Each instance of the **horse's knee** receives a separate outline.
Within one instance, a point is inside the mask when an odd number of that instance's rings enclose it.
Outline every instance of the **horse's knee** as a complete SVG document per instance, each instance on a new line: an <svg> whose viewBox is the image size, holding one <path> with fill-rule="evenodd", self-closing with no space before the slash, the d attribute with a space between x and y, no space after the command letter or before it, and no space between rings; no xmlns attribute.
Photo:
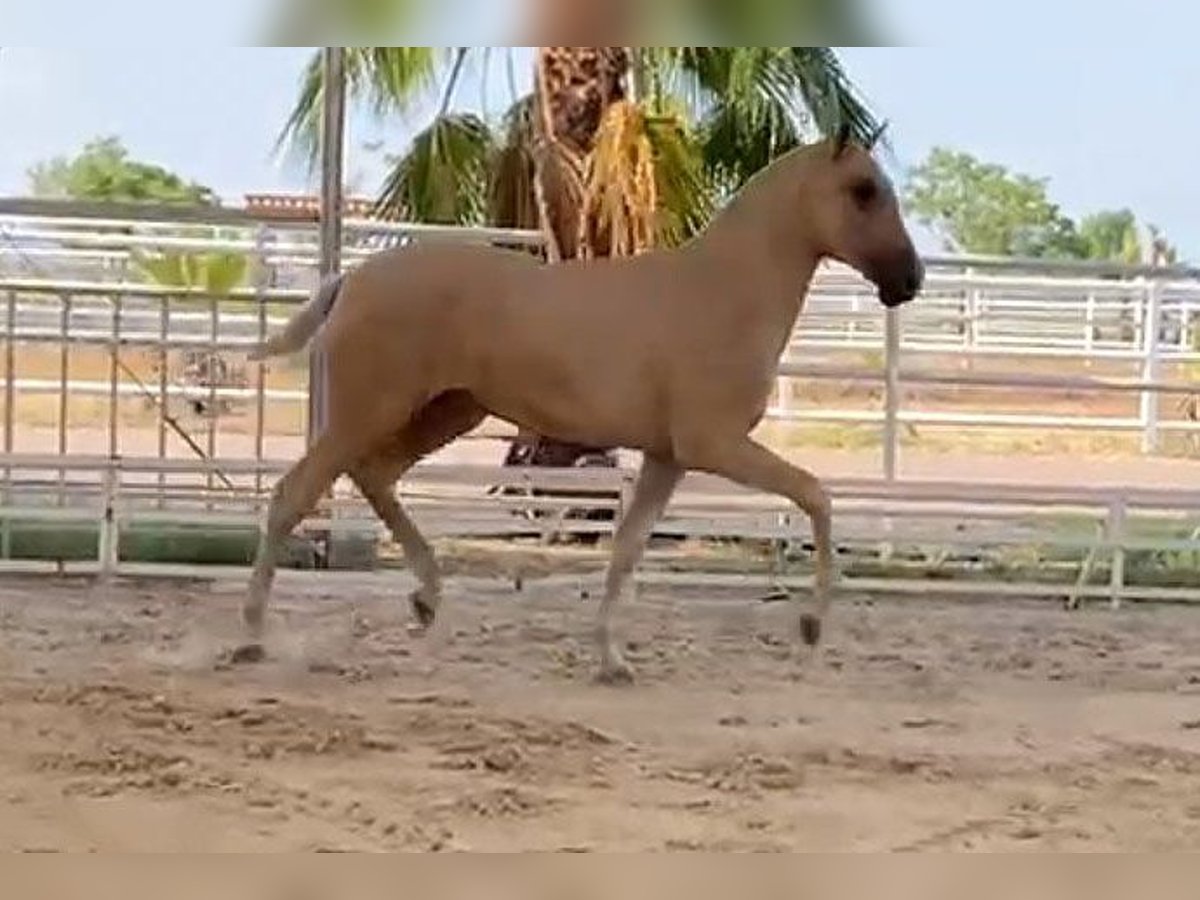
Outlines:
<svg viewBox="0 0 1200 900"><path fill-rule="evenodd" d="M805 488L798 500L801 507L818 527L828 528L832 520L833 505L831 496L824 486L814 478Z"/></svg>

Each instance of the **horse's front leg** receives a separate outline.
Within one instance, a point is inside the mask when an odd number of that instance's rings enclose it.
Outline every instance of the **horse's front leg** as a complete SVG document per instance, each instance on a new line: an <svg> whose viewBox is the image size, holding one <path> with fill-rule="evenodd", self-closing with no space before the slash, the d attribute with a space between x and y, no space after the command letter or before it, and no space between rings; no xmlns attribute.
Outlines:
<svg viewBox="0 0 1200 900"><path fill-rule="evenodd" d="M597 679L606 684L623 684L632 682L633 674L614 637L612 624L615 608L629 581L631 574L642 556L652 528L662 514L683 474L683 469L674 463L645 456L630 504L616 530L610 562L606 572L604 594L597 621L595 637L600 663Z"/></svg>
<svg viewBox="0 0 1200 900"><path fill-rule="evenodd" d="M830 608L833 575L832 514L830 498L818 479L807 471L789 463L745 436L724 440L709 436L689 444L681 462L688 467L727 478L744 486L785 497L797 505L810 518L816 552L815 582L811 609L798 608L795 626L797 645L801 658L809 657L820 642L824 620Z"/></svg>

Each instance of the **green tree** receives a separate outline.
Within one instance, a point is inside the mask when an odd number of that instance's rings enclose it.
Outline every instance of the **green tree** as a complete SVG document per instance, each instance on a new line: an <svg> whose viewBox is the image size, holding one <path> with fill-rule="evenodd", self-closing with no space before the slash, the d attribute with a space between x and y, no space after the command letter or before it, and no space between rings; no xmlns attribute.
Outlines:
<svg viewBox="0 0 1200 900"><path fill-rule="evenodd" d="M217 197L210 188L185 179L160 166L131 159L123 143L116 137L103 137L91 141L74 157L57 157L33 167L28 174L34 196L112 202L176 204L196 206L218 205Z"/></svg>
<svg viewBox="0 0 1200 900"><path fill-rule="evenodd" d="M1085 246L1087 257L1091 259L1110 260L1133 264L1141 262L1142 252L1137 220L1133 212L1127 209L1102 211L1084 216L1079 223L1079 234Z"/></svg>
<svg viewBox="0 0 1200 900"><path fill-rule="evenodd" d="M1157 261L1170 264L1177 259L1177 251L1153 225L1147 226L1149 246L1145 246L1136 216L1130 209L1104 210L1083 216L1077 223L1063 213L1048 197L1047 180L1012 172L1000 165L983 162L969 154L939 147L911 171L905 193L907 207L926 225L942 236L950 250L982 254L1042 258L1073 258L1134 264L1143 260L1146 250L1152 250Z"/></svg>
<svg viewBox="0 0 1200 900"><path fill-rule="evenodd" d="M979 254L1029 256L1081 256L1084 246L1076 226L1048 198L1046 180L1012 172L1000 165L980 161L970 154L936 146L924 162L912 170L906 190L907 207L926 225L942 236L950 249Z"/></svg>
<svg viewBox="0 0 1200 900"><path fill-rule="evenodd" d="M147 280L155 284L201 294L197 301L207 307L213 297L218 302L246 283L251 261L247 255L234 252L180 252L170 251L155 253L136 251L132 255L132 263ZM198 389L227 386L244 387L246 383L245 370L232 364L222 354L205 350L184 350L181 377L184 383ZM234 407L234 401L220 398L213 407L206 399L192 399L189 404L198 415L227 413ZM174 417L163 409L164 420L203 458L203 453Z"/></svg>

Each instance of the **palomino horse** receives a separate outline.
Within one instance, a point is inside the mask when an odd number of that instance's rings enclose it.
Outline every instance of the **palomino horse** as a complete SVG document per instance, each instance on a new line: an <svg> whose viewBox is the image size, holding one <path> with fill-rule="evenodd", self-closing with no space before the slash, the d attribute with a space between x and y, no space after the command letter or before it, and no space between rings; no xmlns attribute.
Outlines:
<svg viewBox="0 0 1200 900"><path fill-rule="evenodd" d="M595 632L602 682L623 682L632 678L613 635L613 613L654 525L686 470L704 472L792 500L811 520L817 557L812 603L796 612L795 630L802 656L818 644L832 584L831 501L816 476L779 458L748 436L764 414L780 360L819 260L832 257L852 266L877 286L881 302L890 307L912 300L923 284L923 267L901 219L895 192L868 149L842 136L792 151L756 175L701 234L682 246L627 258L545 264L526 254L478 246L425 244L378 253L339 281L327 282L285 328L253 354L257 358L300 350L316 332L327 361L327 428L275 487L243 611L250 659L259 656L266 604L280 545L339 474L348 473L402 546L420 585L409 599L422 625L432 624L441 598L441 582L431 548L399 505L393 491L396 480L418 460L479 425L489 413L529 431L580 444L641 450L644 459L632 500L616 530Z"/></svg>

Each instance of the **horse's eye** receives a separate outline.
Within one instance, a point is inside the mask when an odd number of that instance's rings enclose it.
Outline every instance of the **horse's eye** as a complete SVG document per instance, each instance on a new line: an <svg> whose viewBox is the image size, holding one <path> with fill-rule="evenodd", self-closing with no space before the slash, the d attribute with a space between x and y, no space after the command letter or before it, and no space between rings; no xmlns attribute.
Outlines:
<svg viewBox="0 0 1200 900"><path fill-rule="evenodd" d="M851 191L854 200L857 205L861 207L865 207L869 205L874 201L878 194L878 185L872 180L867 179L857 182L852 186Z"/></svg>

